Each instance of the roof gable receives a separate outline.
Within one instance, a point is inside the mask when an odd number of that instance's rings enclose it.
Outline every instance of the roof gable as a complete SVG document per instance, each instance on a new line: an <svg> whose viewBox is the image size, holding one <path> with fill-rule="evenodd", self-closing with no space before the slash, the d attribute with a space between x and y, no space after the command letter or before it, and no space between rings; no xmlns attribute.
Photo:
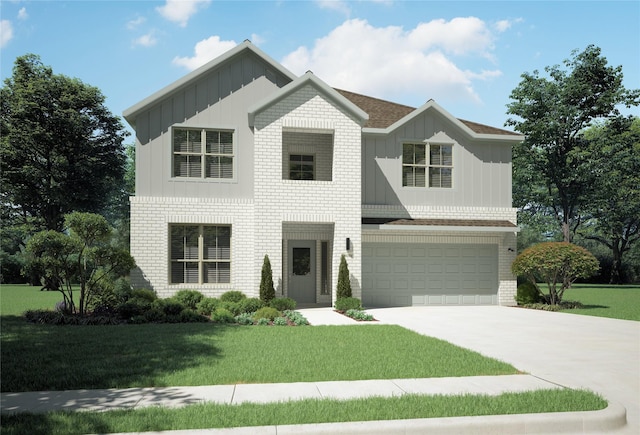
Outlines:
<svg viewBox="0 0 640 435"><path fill-rule="evenodd" d="M461 119L455 118L442 108L433 100L429 100L426 104L419 108L412 107L339 89L335 90L341 94L369 114L369 121L363 126L371 132L378 130L377 132L384 133L392 130L408 121L428 109L433 108L449 119L468 134L476 138L494 138L504 136L503 140L510 136L513 140L522 141L524 137L516 133L482 124Z"/></svg>
<svg viewBox="0 0 640 435"><path fill-rule="evenodd" d="M360 125L364 125L370 116L364 110L337 91L329 86L311 72L307 72L302 76L280 89L267 99L258 103L250 108L248 113L250 126L254 126L255 122L255 118L258 114L305 86L310 85L314 87L330 100L342 108L359 122Z"/></svg>
<svg viewBox="0 0 640 435"><path fill-rule="evenodd" d="M230 61L244 55L251 54L255 55L263 61L278 74L282 76L287 83L294 80L298 77L254 45L248 39L237 46L189 73L172 83L127 109L122 114L128 122L133 125L137 115L153 106L163 99L190 86L206 75Z"/></svg>

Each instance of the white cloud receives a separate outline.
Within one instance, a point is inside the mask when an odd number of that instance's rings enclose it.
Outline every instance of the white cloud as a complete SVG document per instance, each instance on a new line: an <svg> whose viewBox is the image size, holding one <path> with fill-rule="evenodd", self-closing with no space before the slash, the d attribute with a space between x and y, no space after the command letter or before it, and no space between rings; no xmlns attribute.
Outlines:
<svg viewBox="0 0 640 435"><path fill-rule="evenodd" d="M144 17L138 17L138 18L131 20L127 22L127 28L130 30L134 30L146 22L146 18Z"/></svg>
<svg viewBox="0 0 640 435"><path fill-rule="evenodd" d="M229 50L233 48L238 44L234 41L221 41L219 36L212 36L207 39L200 41L195 45L193 57L175 57L172 62L177 65L185 67L190 70L193 70L203 65L209 61Z"/></svg>
<svg viewBox="0 0 640 435"><path fill-rule="evenodd" d="M0 48L5 47L8 43L13 37L13 26L10 20L0 20Z"/></svg>
<svg viewBox="0 0 640 435"><path fill-rule="evenodd" d="M258 46L266 42L264 38L258 34L254 33L251 36L250 40L254 45Z"/></svg>
<svg viewBox="0 0 640 435"><path fill-rule="evenodd" d="M349 5L345 1L339 0L316 0L316 4L322 9L326 9L335 11L343 14L349 16L351 12Z"/></svg>
<svg viewBox="0 0 640 435"><path fill-rule="evenodd" d="M185 27L189 19L200 9L207 6L212 0L166 0L166 5L155 8L165 19L178 23L181 27Z"/></svg>
<svg viewBox="0 0 640 435"><path fill-rule="evenodd" d="M133 45L136 46L150 47L155 45L158 41L156 37L154 36L154 32L152 31L133 40Z"/></svg>
<svg viewBox="0 0 640 435"><path fill-rule="evenodd" d="M498 21L494 24L494 28L500 33L504 32L509 29L515 24L522 22L524 20L521 18L516 18L518 19L509 20L507 19Z"/></svg>
<svg viewBox="0 0 640 435"><path fill-rule="evenodd" d="M421 104L432 98L439 100L467 100L481 102L473 87L473 80L489 80L502 74L499 70L481 70L476 72L462 69L455 62L456 56L472 56L491 60L495 37L483 21L474 17L452 19L451 21L439 20L423 23L407 31L398 26L374 27L364 20L356 19L346 21L323 38L316 40L313 48L301 47L283 58L283 65L298 75L310 70L332 86L396 101L412 100L411 104ZM417 97L421 102L415 103Z"/></svg>
<svg viewBox="0 0 640 435"><path fill-rule="evenodd" d="M18 19L22 20L26 20L28 18L28 14L25 7L23 7L19 10L18 15Z"/></svg>

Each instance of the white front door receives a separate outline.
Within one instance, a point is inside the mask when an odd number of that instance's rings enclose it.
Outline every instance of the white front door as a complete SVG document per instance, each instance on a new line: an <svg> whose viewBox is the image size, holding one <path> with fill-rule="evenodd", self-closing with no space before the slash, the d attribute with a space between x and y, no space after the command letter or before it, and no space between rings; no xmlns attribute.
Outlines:
<svg viewBox="0 0 640 435"><path fill-rule="evenodd" d="M288 296L300 303L316 303L316 242L312 240L292 240L288 242L288 255L289 259L288 264Z"/></svg>

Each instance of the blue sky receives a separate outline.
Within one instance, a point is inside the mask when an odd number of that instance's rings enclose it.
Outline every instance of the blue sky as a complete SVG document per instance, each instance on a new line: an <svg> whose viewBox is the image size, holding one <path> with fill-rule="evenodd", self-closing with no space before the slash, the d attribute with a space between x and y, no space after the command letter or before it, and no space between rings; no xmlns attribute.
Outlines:
<svg viewBox="0 0 640 435"><path fill-rule="evenodd" d="M498 127L504 126L510 92L519 82L522 73L561 63L575 49L582 50L590 44L598 45L611 65L622 66L626 88L640 88L640 1L393 1L219 1L215 0L109 1L24 1L0 0L0 70L2 80L10 76L15 57L34 52L57 73L79 78L86 83L100 88L111 111L117 114L247 38L299 76L309 69L331 86L417 107L432 98L454 116Z"/></svg>

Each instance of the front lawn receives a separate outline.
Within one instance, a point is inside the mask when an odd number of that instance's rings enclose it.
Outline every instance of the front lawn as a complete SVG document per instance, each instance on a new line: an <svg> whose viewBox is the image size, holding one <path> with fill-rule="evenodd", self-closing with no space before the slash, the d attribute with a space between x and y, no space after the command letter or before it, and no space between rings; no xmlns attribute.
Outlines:
<svg viewBox="0 0 640 435"><path fill-rule="evenodd" d="M518 371L509 365L430 337L423 336L398 326L385 325L294 327L222 325L216 324L159 324L100 326L63 326L30 324L17 317L3 317L1 341L2 372L1 392L49 390L209 385L243 383L266 383L372 379L408 378L514 374Z"/></svg>
<svg viewBox="0 0 640 435"><path fill-rule="evenodd" d="M574 284L570 289L565 292L563 300L577 301L583 304L584 308L567 310L566 313L571 313L628 320L640 321L640 285L621 285L621 286L601 284L602 285L582 284Z"/></svg>

